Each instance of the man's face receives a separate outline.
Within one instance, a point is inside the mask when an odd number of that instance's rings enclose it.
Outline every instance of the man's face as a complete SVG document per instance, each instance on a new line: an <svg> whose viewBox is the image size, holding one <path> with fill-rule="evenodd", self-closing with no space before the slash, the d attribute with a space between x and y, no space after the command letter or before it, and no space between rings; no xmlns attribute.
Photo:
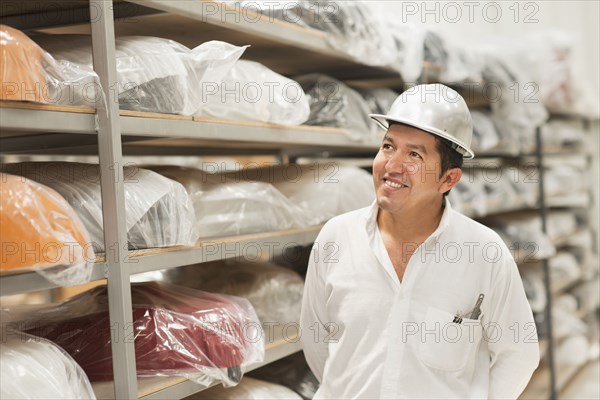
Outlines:
<svg viewBox="0 0 600 400"><path fill-rule="evenodd" d="M381 147L373 163L373 176L377 199L379 207L391 213L406 210L417 210L438 199L447 189L443 182L445 175L440 179L440 156L436 148L436 141L433 135L412 127L404 125L392 125L388 130Z"/></svg>

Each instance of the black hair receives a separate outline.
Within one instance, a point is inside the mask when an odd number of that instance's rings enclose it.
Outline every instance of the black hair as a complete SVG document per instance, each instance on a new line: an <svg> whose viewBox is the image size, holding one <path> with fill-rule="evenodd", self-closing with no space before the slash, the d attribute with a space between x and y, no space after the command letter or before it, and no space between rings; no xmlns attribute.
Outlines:
<svg viewBox="0 0 600 400"><path fill-rule="evenodd" d="M440 176L441 178L445 172L451 169L456 168L462 169L463 165L463 155L456 150L454 144L447 140L436 135L434 135L436 142L436 149L440 155L440 165L441 169ZM449 190L443 194L447 197L451 190Z"/></svg>

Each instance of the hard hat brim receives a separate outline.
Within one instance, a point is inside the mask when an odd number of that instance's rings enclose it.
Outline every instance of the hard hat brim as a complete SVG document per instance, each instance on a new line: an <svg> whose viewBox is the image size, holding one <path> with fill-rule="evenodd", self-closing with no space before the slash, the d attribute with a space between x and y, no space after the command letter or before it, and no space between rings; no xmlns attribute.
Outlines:
<svg viewBox="0 0 600 400"><path fill-rule="evenodd" d="M443 138L457 145L460 149L459 153L462 153L464 159L473 159L475 156L474 152L462 142L445 132L436 128L408 119L401 118L380 114L369 114L369 116L377 122L383 129L387 130L389 127L389 121L395 122L411 126Z"/></svg>

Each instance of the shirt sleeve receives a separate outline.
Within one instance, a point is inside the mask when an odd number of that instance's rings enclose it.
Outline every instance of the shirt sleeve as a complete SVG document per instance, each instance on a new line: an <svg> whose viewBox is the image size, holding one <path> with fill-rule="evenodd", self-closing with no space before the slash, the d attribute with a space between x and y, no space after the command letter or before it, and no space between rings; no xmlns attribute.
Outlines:
<svg viewBox="0 0 600 400"><path fill-rule="evenodd" d="M532 375L539 363L539 348L538 339L532 312L526 296L517 266L513 258L509 256L499 267L492 285L492 292L489 315L483 317L484 336L487 340L490 353L490 362L489 399L517 399L527 385Z"/></svg>
<svg viewBox="0 0 600 400"><path fill-rule="evenodd" d="M324 369L328 354L328 346L326 339L329 333L324 325L327 323L326 310L325 306L326 302L325 286L320 275L319 266L324 266L315 262L314 256L315 252L313 251L310 258L306 277L302 303L300 324L301 328L301 340L305 357L309 366L319 382L322 382ZM314 246L318 246L317 241Z"/></svg>

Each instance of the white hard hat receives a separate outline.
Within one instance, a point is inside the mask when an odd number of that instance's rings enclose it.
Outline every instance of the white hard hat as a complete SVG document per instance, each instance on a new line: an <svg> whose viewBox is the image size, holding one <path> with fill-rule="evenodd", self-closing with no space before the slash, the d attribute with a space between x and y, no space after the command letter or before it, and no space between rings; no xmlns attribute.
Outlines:
<svg viewBox="0 0 600 400"><path fill-rule="evenodd" d="M403 92L393 103L387 115L379 114L369 114L383 129L388 129L390 121L408 125L438 136L447 140L452 144L454 149L468 159L474 158L474 153L470 148L473 132L473 126L470 112L463 98L454 90L442 84L429 84L425 85L418 85Z"/></svg>

